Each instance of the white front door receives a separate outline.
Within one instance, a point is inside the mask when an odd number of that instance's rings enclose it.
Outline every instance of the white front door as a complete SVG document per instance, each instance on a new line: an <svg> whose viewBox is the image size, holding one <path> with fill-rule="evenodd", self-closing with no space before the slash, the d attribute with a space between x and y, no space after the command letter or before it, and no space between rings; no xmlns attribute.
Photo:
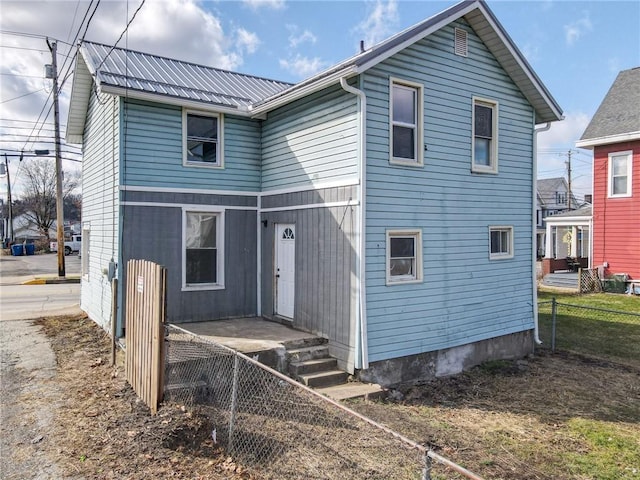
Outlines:
<svg viewBox="0 0 640 480"><path fill-rule="evenodd" d="M276 249L275 274L276 278L275 287L275 291L276 300L275 304L276 314L284 317L293 319L294 313L295 285L295 224L276 224L275 235L276 233Z"/></svg>

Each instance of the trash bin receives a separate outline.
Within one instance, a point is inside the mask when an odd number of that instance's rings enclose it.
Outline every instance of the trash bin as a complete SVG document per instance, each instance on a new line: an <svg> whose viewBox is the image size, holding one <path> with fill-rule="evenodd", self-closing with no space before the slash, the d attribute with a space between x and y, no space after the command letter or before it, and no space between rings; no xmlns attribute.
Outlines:
<svg viewBox="0 0 640 480"><path fill-rule="evenodd" d="M35 253L35 244L26 244L26 250L25 254L28 255L34 255Z"/></svg>
<svg viewBox="0 0 640 480"><path fill-rule="evenodd" d="M21 244L13 244L11 248L13 257L14 256L19 256L23 255L23 245Z"/></svg>

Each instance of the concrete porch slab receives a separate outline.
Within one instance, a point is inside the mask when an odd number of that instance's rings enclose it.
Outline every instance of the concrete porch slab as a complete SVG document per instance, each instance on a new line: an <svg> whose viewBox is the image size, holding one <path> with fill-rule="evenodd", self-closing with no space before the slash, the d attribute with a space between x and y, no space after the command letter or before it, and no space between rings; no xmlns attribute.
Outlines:
<svg viewBox="0 0 640 480"><path fill-rule="evenodd" d="M196 335L246 354L278 349L299 347L307 345L315 345L325 340L312 334L299 331L284 325L266 320L260 317L243 318L202 322L181 323L176 325Z"/></svg>

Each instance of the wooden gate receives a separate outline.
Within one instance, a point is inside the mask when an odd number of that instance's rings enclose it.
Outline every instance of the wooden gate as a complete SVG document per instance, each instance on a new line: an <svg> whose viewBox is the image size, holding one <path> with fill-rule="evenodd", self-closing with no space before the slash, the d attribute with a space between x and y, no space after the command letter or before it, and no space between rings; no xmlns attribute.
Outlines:
<svg viewBox="0 0 640 480"><path fill-rule="evenodd" d="M166 269L152 262L141 260L130 260L127 264L125 336L126 340L125 370L127 380L137 394L149 407L154 415L162 399L164 366L163 350L164 336L164 325L166 313Z"/></svg>

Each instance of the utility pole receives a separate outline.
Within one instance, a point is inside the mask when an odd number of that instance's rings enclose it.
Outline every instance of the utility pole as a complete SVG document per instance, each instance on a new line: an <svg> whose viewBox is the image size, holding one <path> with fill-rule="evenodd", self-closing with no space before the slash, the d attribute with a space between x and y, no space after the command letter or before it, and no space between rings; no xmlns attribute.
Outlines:
<svg viewBox="0 0 640 480"><path fill-rule="evenodd" d="M57 42L50 43L47 37L47 43L52 55L52 62L50 75L48 71L47 78L52 78L53 82L53 91L55 135L55 151L56 181L57 245L58 273L58 277L65 277L64 223L62 183L63 182L62 171L59 116L58 91L57 54Z"/></svg>
<svg viewBox="0 0 640 480"><path fill-rule="evenodd" d="M568 209L571 210L572 206L572 188L571 165L571 160L572 152L570 149L567 154L568 158L567 163L566 161L567 169L567 176L568 192L567 201Z"/></svg>
<svg viewBox="0 0 640 480"><path fill-rule="evenodd" d="M13 219L12 203L10 174L9 170L8 157L5 152L5 164L7 179L7 189L8 211L8 226L7 224L9 244L11 244L14 240Z"/></svg>

